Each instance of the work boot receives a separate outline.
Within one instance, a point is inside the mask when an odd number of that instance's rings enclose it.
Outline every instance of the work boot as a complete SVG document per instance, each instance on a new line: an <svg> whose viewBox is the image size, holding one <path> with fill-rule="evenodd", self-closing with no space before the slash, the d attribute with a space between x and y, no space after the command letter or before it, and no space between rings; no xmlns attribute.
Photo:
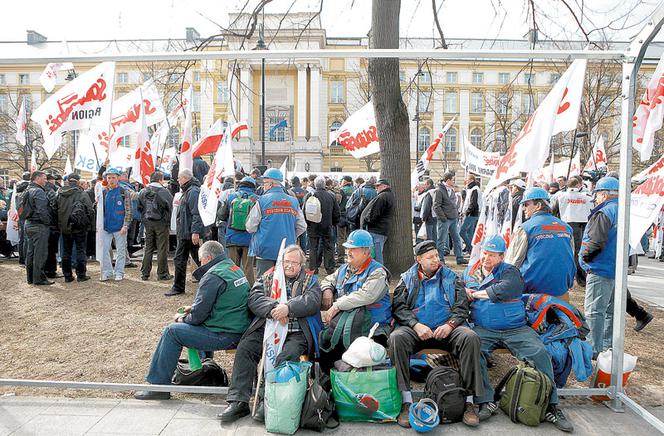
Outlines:
<svg viewBox="0 0 664 436"><path fill-rule="evenodd" d="M568 421L563 412L556 404L550 404L545 415L545 420L551 423L558 429L565 432L573 432L574 428L570 421Z"/></svg>
<svg viewBox="0 0 664 436"><path fill-rule="evenodd" d="M91 277L87 275L81 275L83 276L78 276L77 281L79 282L83 282L87 281L91 279Z"/></svg>
<svg viewBox="0 0 664 436"><path fill-rule="evenodd" d="M476 411L473 403L467 402L465 404L465 408L462 420L464 424L471 427L475 427L479 425L480 419Z"/></svg>
<svg viewBox="0 0 664 436"><path fill-rule="evenodd" d="M168 292L163 294L168 297L184 294L186 292L173 289L172 289Z"/></svg>
<svg viewBox="0 0 664 436"><path fill-rule="evenodd" d="M134 394L134 398L140 400L170 400L170 392L146 391L138 391Z"/></svg>
<svg viewBox="0 0 664 436"><path fill-rule="evenodd" d="M457 259L457 265L468 265L468 260L461 258L462 259Z"/></svg>
<svg viewBox="0 0 664 436"><path fill-rule="evenodd" d="M642 330L654 319L654 317L651 313L647 313L646 316L641 319L637 319L634 328L635 331L638 332Z"/></svg>
<svg viewBox="0 0 664 436"><path fill-rule="evenodd" d="M253 416L253 420L260 423L264 423L265 421L264 401L260 401Z"/></svg>
<svg viewBox="0 0 664 436"><path fill-rule="evenodd" d="M248 403L244 402L231 402L228 406L222 413L218 414L218 416L222 422L226 423L230 423L234 422L238 419L250 414Z"/></svg>
<svg viewBox="0 0 664 436"><path fill-rule="evenodd" d="M498 407L496 403L492 402L488 402L480 404L479 409L478 417L480 422L488 420L493 415L497 412Z"/></svg>
<svg viewBox="0 0 664 436"><path fill-rule="evenodd" d="M74 281L74 277L72 276L65 276L64 278L64 282L66 283L70 283Z"/></svg>
<svg viewBox="0 0 664 436"><path fill-rule="evenodd" d="M411 426L409 420L409 409L411 405L411 403L403 403L401 407L401 410L398 416L397 421L398 425L399 425L404 428L410 428Z"/></svg>

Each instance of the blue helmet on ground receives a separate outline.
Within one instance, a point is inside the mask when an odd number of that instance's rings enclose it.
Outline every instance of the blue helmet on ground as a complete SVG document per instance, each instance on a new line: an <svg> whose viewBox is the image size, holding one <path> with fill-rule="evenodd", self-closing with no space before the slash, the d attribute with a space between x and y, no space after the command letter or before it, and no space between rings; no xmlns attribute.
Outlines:
<svg viewBox="0 0 664 436"><path fill-rule="evenodd" d="M604 177L599 179L593 191L593 192L606 191L619 191L619 182L617 178L611 177Z"/></svg>
<svg viewBox="0 0 664 436"><path fill-rule="evenodd" d="M506 250L506 243L503 237L499 234L495 234L486 238L481 244L480 247L482 250L499 253L504 253Z"/></svg>
<svg viewBox="0 0 664 436"><path fill-rule="evenodd" d="M370 233L365 230L355 230L348 235L347 241L342 244L346 248L369 248L373 247L373 239Z"/></svg>
<svg viewBox="0 0 664 436"><path fill-rule="evenodd" d="M540 187L532 187L525 190L523 197L520 203L521 205L528 201L537 200L544 200L549 201L550 197L547 191Z"/></svg>
<svg viewBox="0 0 664 436"><path fill-rule="evenodd" d="M429 432L439 425L440 419L436 402L429 398L425 398L411 405L409 409L409 422L411 426L416 432L423 433Z"/></svg>
<svg viewBox="0 0 664 436"><path fill-rule="evenodd" d="M275 180L281 183L283 182L284 178L283 174L282 173L279 169L275 168L271 168L267 170L266 171L262 177L265 179L270 179Z"/></svg>

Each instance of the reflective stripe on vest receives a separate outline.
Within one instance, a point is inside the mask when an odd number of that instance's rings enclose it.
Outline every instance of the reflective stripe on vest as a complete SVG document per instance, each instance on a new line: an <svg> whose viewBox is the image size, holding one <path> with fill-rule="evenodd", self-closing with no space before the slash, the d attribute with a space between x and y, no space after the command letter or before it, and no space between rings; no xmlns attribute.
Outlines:
<svg viewBox="0 0 664 436"><path fill-rule="evenodd" d="M372 272L380 268L384 268L381 264L371 259L368 265L359 270L357 273L346 279L346 274L348 267L347 263L342 265L337 272L337 277L336 288L338 296L348 295L360 289ZM388 324L392 321L391 308L391 304L389 292L386 292L384 296L376 302L366 306L372 319L372 323L378 323L382 325Z"/></svg>
<svg viewBox="0 0 664 436"><path fill-rule="evenodd" d="M618 201L616 197L601 204L592 210L591 216L600 213L606 214L611 223L611 227L608 234L606 243L597 256L587 263L582 259L581 250L579 253L579 265L586 271L606 278L615 279L615 268L617 244L617 223ZM582 245L584 245L589 241L588 226L586 226L583 236Z"/></svg>
<svg viewBox="0 0 664 436"><path fill-rule="evenodd" d="M296 199L284 193L282 187L274 187L258 198L258 203L261 209L261 220L257 231L254 235L251 242L252 250L252 255L264 259L276 261L281 243L282 239L286 237L286 246L296 243L296 233L295 228L299 209L299 205Z"/></svg>

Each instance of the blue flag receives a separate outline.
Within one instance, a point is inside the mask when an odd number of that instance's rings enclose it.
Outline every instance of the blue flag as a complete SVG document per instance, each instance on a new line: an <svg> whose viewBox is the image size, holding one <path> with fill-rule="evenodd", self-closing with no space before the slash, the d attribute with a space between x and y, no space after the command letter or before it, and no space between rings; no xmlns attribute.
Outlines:
<svg viewBox="0 0 664 436"><path fill-rule="evenodd" d="M275 137L276 130L280 128L284 128L288 127L287 119L283 119L270 128L269 133L270 141L275 141L276 139L276 135Z"/></svg>

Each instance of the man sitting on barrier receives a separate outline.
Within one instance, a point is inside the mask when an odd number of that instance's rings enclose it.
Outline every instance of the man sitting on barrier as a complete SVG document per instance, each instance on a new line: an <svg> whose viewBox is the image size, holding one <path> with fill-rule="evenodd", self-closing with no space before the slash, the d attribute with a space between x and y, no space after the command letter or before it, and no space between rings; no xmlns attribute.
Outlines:
<svg viewBox="0 0 664 436"><path fill-rule="evenodd" d="M175 314L174 322L165 328L155 352L146 379L150 384L170 385L183 347L204 351L211 351L235 348L251 321L247 303L250 287L242 270L226 257L223 246L216 241L208 241L201 246L199 251L201 266L193 272L193 276L200 281L193 305L184 307L184 312ZM161 400L170 399L170 392L140 391L135 393L135 398L143 400L157 399Z"/></svg>
<svg viewBox="0 0 664 436"><path fill-rule="evenodd" d="M401 275L401 279L395 290L392 306L393 316L399 327L390 335L388 352L391 360L397 371L397 381L402 394L403 405L397 423L403 427L410 427L409 418L409 407L413 400L410 390L410 375L409 368L410 356L413 352L428 348L441 348L450 352L460 360L460 373L464 388L469 395L462 421L467 425L476 426L480 423L472 402L473 395L482 396L484 392L480 362L480 340L477 334L465 325L468 317L469 303L462 283L454 272L442 264L435 241L428 240L420 243L415 247L416 263L407 271Z"/></svg>
<svg viewBox="0 0 664 436"><path fill-rule="evenodd" d="M383 266L372 258L373 239L365 229L352 231L343 246L347 249L347 262L321 281L322 297L322 309L327 310L323 319L328 326L321 336L321 368L325 371L329 371L345 350L356 337L367 335L368 329L375 323L380 324L372 339L385 346L391 329L390 324L392 320L388 278L390 274ZM334 335L335 328L338 332L351 333ZM362 325L363 329L350 328ZM343 329L346 324L350 325L348 329Z"/></svg>
<svg viewBox="0 0 664 436"><path fill-rule="evenodd" d="M494 390L490 385L485 358L498 348L506 348L520 361L526 360L534 367L547 375L551 380L553 388L545 418L560 430L568 432L573 431L573 427L558 406L558 397L555 383L551 358L536 332L526 324L524 303L521 298L524 290L524 281L518 270L513 266L504 262L505 242L501 235L494 235L486 238L481 245L481 256L478 262L467 267L463 274L463 278L468 298L471 302L471 316L475 331L481 339L481 368L484 387L484 395L476 396L476 402L480 404L479 416L480 421L488 419L499 407L494 403Z"/></svg>
<svg viewBox="0 0 664 436"><path fill-rule="evenodd" d="M274 363L275 367L286 361L297 361L301 355L315 356L317 338L322 326L320 313L321 291L317 276L310 271L305 271L306 256L299 245L290 245L284 249L283 263L288 300L286 304L279 304L271 295L274 269L270 269L254 284L249 297L249 307L255 317L239 344L236 352L232 377L227 400L230 404L219 416L222 422L230 423L250 413L248 404L256 374L257 366L262 354L266 318L270 318L288 325L288 332L282 349ZM264 422L264 410L262 400L253 419Z"/></svg>

